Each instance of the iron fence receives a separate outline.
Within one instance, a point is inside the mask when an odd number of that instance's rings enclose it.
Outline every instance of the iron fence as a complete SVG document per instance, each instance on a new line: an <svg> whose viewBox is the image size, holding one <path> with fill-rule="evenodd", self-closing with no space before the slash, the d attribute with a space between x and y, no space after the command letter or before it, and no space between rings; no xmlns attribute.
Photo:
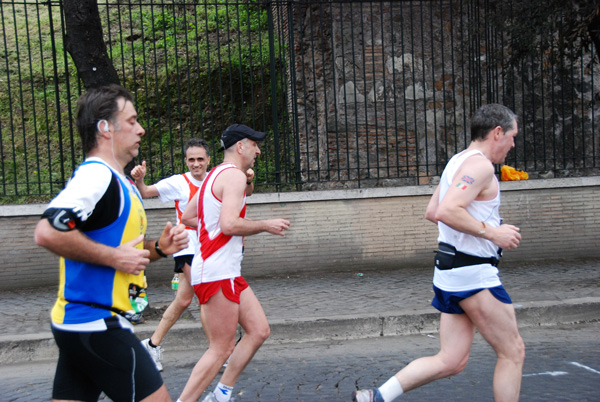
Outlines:
<svg viewBox="0 0 600 402"><path fill-rule="evenodd" d="M541 45L516 61L508 57L517 38L501 29L490 20L490 0L388 1L236 1L98 0L98 5L107 49L123 85L134 94L137 109L146 132L137 162L147 160L149 182L185 170L182 151L186 139L203 136L211 145L214 164L221 160L218 142L221 131L231 123L243 123L268 132L257 167L257 191L280 191L422 184L439 175L450 156L468 145L468 116L481 104L499 101L519 113L521 129L515 149L509 155L506 163L529 172L532 178L598 174L600 149L600 85L597 49L592 48L554 58ZM24 202L46 199L59 191L84 157L73 124L74 104L83 87L64 44L66 32L62 1L0 1L0 37L0 202ZM538 32L536 37L543 37L551 32Z"/></svg>

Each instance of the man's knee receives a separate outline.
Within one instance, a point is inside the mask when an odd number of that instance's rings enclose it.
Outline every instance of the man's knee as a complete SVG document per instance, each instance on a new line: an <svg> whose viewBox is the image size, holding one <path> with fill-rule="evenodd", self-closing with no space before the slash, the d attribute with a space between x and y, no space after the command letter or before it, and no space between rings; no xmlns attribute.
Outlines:
<svg viewBox="0 0 600 402"><path fill-rule="evenodd" d="M271 332L270 331L270 327L267 322L267 324L265 325L258 326L249 330L246 334L252 337L257 343L261 344L265 342L269 337Z"/></svg>
<svg viewBox="0 0 600 402"><path fill-rule="evenodd" d="M179 304L185 308L189 307L191 303L193 300L193 293L187 294L189 293L182 293L180 297L179 298Z"/></svg>
<svg viewBox="0 0 600 402"><path fill-rule="evenodd" d="M191 303L191 299L189 303L186 299L178 297L172 302L173 307L177 310L178 314L180 314L188 308Z"/></svg>
<svg viewBox="0 0 600 402"><path fill-rule="evenodd" d="M230 341L225 341L221 340L217 342L210 342L209 348L212 352L217 354L220 359L226 360L233 352L235 348L236 344L235 338L233 336Z"/></svg>
<svg viewBox="0 0 600 402"><path fill-rule="evenodd" d="M525 347L524 342L521 336L517 333L516 337L512 337L504 341L497 346L494 347L495 350L499 359L504 359L512 362L517 365L523 365L525 357Z"/></svg>
<svg viewBox="0 0 600 402"><path fill-rule="evenodd" d="M266 325L261 327L257 334L257 335L262 341L262 342L266 341L269 337L271 332L270 327L268 324Z"/></svg>
<svg viewBox="0 0 600 402"><path fill-rule="evenodd" d="M441 361L443 362L442 371L442 377L447 377L456 375L462 372L466 368L469 358L469 353L465 356L458 356L451 358L447 356L442 358Z"/></svg>
<svg viewBox="0 0 600 402"><path fill-rule="evenodd" d="M194 293L193 288L191 288L191 287L187 289L183 287L180 287L180 289L177 293L174 301L183 309L188 308L192 301L193 301Z"/></svg>
<svg viewBox="0 0 600 402"><path fill-rule="evenodd" d="M224 349L222 354L221 357L225 359L226 359L232 354L234 350L236 345L235 341L233 341Z"/></svg>
<svg viewBox="0 0 600 402"><path fill-rule="evenodd" d="M525 357L525 345L523 340L521 336L519 335L517 339L515 341L512 350L511 358L517 363L523 364Z"/></svg>

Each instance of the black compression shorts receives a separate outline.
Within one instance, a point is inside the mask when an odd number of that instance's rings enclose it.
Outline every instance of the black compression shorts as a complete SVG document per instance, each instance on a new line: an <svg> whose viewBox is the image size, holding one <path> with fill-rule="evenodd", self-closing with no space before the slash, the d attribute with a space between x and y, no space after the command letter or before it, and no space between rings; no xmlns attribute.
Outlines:
<svg viewBox="0 0 600 402"><path fill-rule="evenodd" d="M52 328L53 335L59 348L59 357L54 382L52 398L62 400L98 400L102 391L115 402L126 401L139 401L147 397L156 391L163 385L163 381L151 358L136 336L127 329L117 328L99 332L69 332Z"/></svg>

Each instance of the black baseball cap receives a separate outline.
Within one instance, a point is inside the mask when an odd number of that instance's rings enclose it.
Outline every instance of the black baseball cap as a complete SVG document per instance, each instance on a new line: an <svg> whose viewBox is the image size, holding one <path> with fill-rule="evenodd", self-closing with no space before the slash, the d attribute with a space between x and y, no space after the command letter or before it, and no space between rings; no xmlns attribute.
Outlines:
<svg viewBox="0 0 600 402"><path fill-rule="evenodd" d="M255 141L262 141L266 137L266 133L257 131L245 125L241 124L233 124L224 130L222 134L220 142L223 150L227 149L239 141L245 138L251 139Z"/></svg>

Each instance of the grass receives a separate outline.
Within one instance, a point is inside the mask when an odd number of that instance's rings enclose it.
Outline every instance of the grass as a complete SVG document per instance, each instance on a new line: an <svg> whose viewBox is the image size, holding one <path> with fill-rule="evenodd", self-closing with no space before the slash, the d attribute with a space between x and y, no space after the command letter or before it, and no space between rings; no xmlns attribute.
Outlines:
<svg viewBox="0 0 600 402"><path fill-rule="evenodd" d="M205 137L214 147L213 161L218 162L218 136L225 127L235 122L242 122L262 130L272 131L270 115L273 105L285 105L284 88L278 87L278 99L272 99L270 85L281 80L270 76L270 53L268 37L267 10L254 0L238 4L219 0L204 4L140 2L131 6L119 5L117 1L101 2L99 9L109 54L124 86L133 93L140 119L147 133L140 151L140 158L146 159L149 165L149 180L154 181L185 169L182 157L182 146L190 137ZM76 99L83 89L72 60L64 51L62 19L57 5L29 1L0 4L0 17L4 35L0 41L0 193L0 203L45 202L59 191L83 157L78 136L73 125ZM268 153L256 178L266 181L275 156ZM275 61L280 68L285 64L281 54L286 50L276 37L274 53L279 55Z"/></svg>

